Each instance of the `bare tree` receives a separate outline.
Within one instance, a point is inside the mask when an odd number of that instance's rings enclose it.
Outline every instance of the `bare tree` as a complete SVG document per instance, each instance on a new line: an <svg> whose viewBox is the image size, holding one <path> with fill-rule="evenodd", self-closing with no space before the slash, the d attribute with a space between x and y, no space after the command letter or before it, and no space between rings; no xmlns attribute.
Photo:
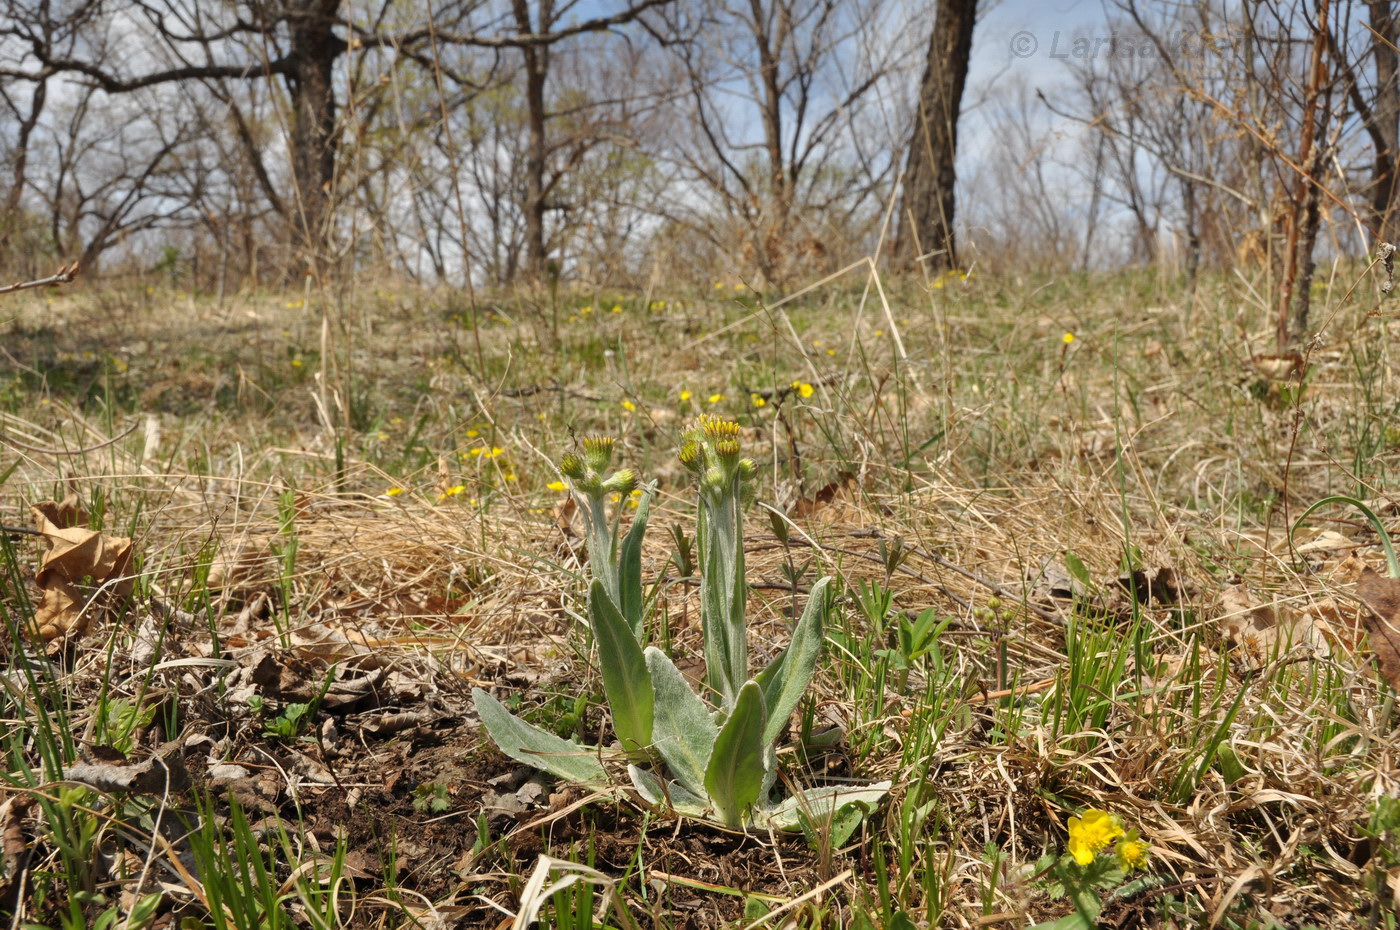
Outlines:
<svg viewBox="0 0 1400 930"><path fill-rule="evenodd" d="M665 214L672 222L700 233L716 247L732 254L735 241L765 280L781 281L803 257L823 255L825 227L854 226L892 169L889 157L861 150L853 132L876 88L902 65L901 49L884 47L877 53L868 41L880 16L880 5L852 0L705 0L668 9L663 40L673 52L674 85L684 89L684 102L668 141L658 152L683 172ZM875 148L890 151L888 139Z"/></svg>
<svg viewBox="0 0 1400 930"><path fill-rule="evenodd" d="M977 4L976 0L938 0L908 152L896 253L910 259L928 256L927 270L937 271L958 266L953 226L955 205L957 130L970 59Z"/></svg>

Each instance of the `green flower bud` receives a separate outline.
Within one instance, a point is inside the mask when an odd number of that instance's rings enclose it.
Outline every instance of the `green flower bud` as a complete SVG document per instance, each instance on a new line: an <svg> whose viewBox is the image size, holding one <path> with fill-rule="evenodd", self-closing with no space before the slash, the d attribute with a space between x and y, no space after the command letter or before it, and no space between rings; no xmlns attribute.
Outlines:
<svg viewBox="0 0 1400 930"><path fill-rule="evenodd" d="M560 471L566 477L576 482L581 480L585 477L586 471L585 463L578 455L570 453L564 456L560 464Z"/></svg>
<svg viewBox="0 0 1400 930"><path fill-rule="evenodd" d="M605 481L602 486L605 491L620 494L624 496L628 495L639 485L639 477L637 472L631 469L621 469Z"/></svg>
<svg viewBox="0 0 1400 930"><path fill-rule="evenodd" d="M694 440L683 443L679 453L679 459L688 470L698 474L703 466L702 446Z"/></svg>
<svg viewBox="0 0 1400 930"><path fill-rule="evenodd" d="M701 480L702 490L711 490L717 492L722 492L725 488L727 476L725 470L718 466L712 466L706 470Z"/></svg>
<svg viewBox="0 0 1400 930"><path fill-rule="evenodd" d="M584 459L590 469L600 473L606 472L611 462L615 441L612 437L604 436L591 436L583 439L584 453Z"/></svg>
<svg viewBox="0 0 1400 930"><path fill-rule="evenodd" d="M743 481L750 481L757 475L757 467L755 462L749 458L743 458L737 464L737 471Z"/></svg>

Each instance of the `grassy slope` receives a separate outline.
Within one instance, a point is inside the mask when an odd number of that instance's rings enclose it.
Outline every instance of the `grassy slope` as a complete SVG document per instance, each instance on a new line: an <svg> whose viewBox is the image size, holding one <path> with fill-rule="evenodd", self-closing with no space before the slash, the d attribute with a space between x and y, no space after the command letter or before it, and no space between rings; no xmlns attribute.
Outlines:
<svg viewBox="0 0 1400 930"><path fill-rule="evenodd" d="M579 691L566 613L581 589L568 540L559 527L552 460L589 432L618 435L628 463L663 485L646 563L654 578L667 571L667 524L689 524L694 505L673 442L687 416L703 409L738 416L765 475L761 498L795 515L803 533L782 547L757 509L748 530L756 649L772 650L792 606L785 579L838 572L848 592L817 683L816 719L848 728L843 752L792 770L795 778L893 778L894 797L843 850L753 840L738 874L665 846L676 825L654 822L645 854L610 871L639 921L684 927L695 901L711 923L738 918L737 903L683 881L741 885L788 901L850 867L844 888L789 910L813 925L893 926L901 919L1017 926L1067 912L1035 872L1040 855L1064 849L1066 817L1090 805L1115 812L1154 844L1149 888L1112 903L1106 916L1156 926L1217 918L1225 925L1336 925L1344 914L1365 918L1396 839L1366 840L1376 794L1395 793L1393 700L1356 647L1356 611L1333 591L1348 578L1343 541L1294 554L1284 533L1290 519L1322 494L1351 493L1384 507L1397 450L1392 321L1318 294L1327 329L1311 354L1306 395L1263 376L1253 361L1272 329L1241 284L1212 281L1193 305L1143 275L903 287L884 306L876 290L837 285L769 311L747 290L632 298L606 293L481 305L475 326L461 296L368 292L326 310L296 297L249 296L222 307L175 294L26 296L7 303L0 368L0 430L34 449L82 449L136 425L121 441L65 457L13 448L1 453L0 523L27 526L27 504L75 488L102 529L134 536L143 577L136 597L65 655L35 704L9 706L12 764L40 765L34 713L44 706L82 742L113 742L111 698L191 700L186 679L117 664L153 599L186 611L235 658L280 643L371 641L438 688L497 682L502 693ZM351 922L402 926L413 889L446 908L483 894L513 912L538 844L505 844L481 804L494 790L476 772L441 792L464 840L456 888L377 863L342 888L365 903ZM36 839L19 894L26 918L54 923L75 886L89 888L72 920L127 909L93 845L59 843L63 822L79 833L85 804L134 823L149 813L51 793L40 824L5 814ZM291 861L312 855L285 788L269 804L290 822L265 848L274 877L231 887L302 923L337 919L317 881L288 882L295 903L274 903ZM202 671L213 711L172 715L162 703L154 730L134 729L133 757L191 728L263 725L291 701L250 709ZM1302 652L1269 631L1222 641L1218 600L1235 580L1284 619L1322 621L1317 649ZM634 807L618 801L551 851L580 858L640 829ZM697 647L691 590L668 584L659 604L677 653ZM932 650L900 649L900 624L929 606L951 622ZM1375 542L1350 513L1329 524L1376 564ZM1172 581L1134 599L1118 577L1164 569ZM436 780L384 789L427 815ZM208 894L151 905L208 920ZM252 837L233 821L201 831L213 844ZM22 616L26 576L7 585L7 614ZM40 550L22 539L11 558L21 576ZM533 695L543 720L576 710ZM198 658L189 629L170 640ZM316 708L308 734L336 714ZM561 904L591 907L576 888ZM648 869L680 879L649 884Z"/></svg>

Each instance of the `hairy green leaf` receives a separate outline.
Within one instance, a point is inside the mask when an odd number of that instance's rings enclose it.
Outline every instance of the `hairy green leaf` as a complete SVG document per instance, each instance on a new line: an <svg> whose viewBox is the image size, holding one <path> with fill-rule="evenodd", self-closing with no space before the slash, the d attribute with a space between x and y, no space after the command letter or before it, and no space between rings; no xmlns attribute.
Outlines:
<svg viewBox="0 0 1400 930"><path fill-rule="evenodd" d="M649 510L655 487L654 482L645 487L633 521L621 544L619 555L618 578L618 606L638 643L644 642L644 601L641 576L641 559L642 545L649 517Z"/></svg>
<svg viewBox="0 0 1400 930"><path fill-rule="evenodd" d="M604 688L612 713L616 734L625 751L632 755L643 751L652 743L654 692L640 644L600 580L594 579L589 592L590 616L594 630Z"/></svg>
<svg viewBox="0 0 1400 930"><path fill-rule="evenodd" d="M682 674L665 654L655 647L645 649L645 659L655 693L654 745L678 781L694 794L703 796L705 792L705 773L713 751L718 732L706 705L692 689Z"/></svg>
<svg viewBox="0 0 1400 930"><path fill-rule="evenodd" d="M748 809L758 800L765 774L764 758L766 745L763 739L766 717L761 689L756 682L748 681L740 690L732 712L718 733L705 776L706 791L719 819L728 826L737 827Z"/></svg>
<svg viewBox="0 0 1400 930"><path fill-rule="evenodd" d="M477 712L488 733L503 753L519 762L541 769L568 781L586 784L603 785L608 781L606 773L596 757L596 750L561 738L515 717L496 699L481 689L473 688L473 697Z"/></svg>
<svg viewBox="0 0 1400 930"><path fill-rule="evenodd" d="M800 701L810 682L822 644L827 592L831 577L823 577L812 586L803 614L795 628L789 646L755 679L762 689L768 717L764 737L765 744L771 744L776 740L786 725L790 715Z"/></svg>

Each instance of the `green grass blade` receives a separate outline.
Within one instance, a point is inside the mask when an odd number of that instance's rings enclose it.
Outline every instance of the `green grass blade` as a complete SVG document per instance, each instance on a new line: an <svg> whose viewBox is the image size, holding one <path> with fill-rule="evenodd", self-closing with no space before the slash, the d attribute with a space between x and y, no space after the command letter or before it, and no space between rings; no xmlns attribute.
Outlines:
<svg viewBox="0 0 1400 930"><path fill-rule="evenodd" d="M1356 508L1362 513L1377 533L1386 558L1389 577L1400 578L1400 561L1397 557L1390 535L1378 516L1369 506L1357 498L1341 495L1332 495L1321 499L1309 506L1294 524L1290 531L1289 538L1290 546L1299 526L1314 512L1324 506L1335 503L1345 504Z"/></svg>

